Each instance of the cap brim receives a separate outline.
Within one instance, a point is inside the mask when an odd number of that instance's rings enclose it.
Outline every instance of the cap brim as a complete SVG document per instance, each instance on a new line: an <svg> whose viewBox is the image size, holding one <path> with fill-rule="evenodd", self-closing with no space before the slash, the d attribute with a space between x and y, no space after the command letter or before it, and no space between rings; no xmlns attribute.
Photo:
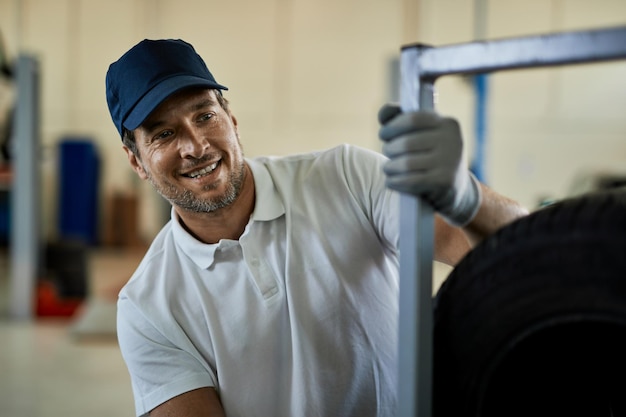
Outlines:
<svg viewBox="0 0 626 417"><path fill-rule="evenodd" d="M159 83L142 97L128 115L123 123L124 128L132 131L139 127L148 116L167 98L173 94L184 89L192 87L201 87L225 90L229 88L202 78L186 75L181 75L169 78Z"/></svg>

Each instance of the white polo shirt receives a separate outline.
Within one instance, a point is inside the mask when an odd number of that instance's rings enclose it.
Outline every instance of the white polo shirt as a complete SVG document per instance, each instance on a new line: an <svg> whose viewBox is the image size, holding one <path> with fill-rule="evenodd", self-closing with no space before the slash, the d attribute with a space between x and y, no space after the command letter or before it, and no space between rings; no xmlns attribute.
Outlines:
<svg viewBox="0 0 626 417"><path fill-rule="evenodd" d="M215 386L228 417L288 417L395 416L396 403L396 364L398 297L398 196L385 188L382 172L383 155L346 145L323 152L288 157L247 160L253 174L256 188L255 209L241 238L207 245L196 240L181 227L175 214L155 239L131 280L120 293L118 305L118 338L131 376L137 415L144 415L170 398L200 387Z"/></svg>

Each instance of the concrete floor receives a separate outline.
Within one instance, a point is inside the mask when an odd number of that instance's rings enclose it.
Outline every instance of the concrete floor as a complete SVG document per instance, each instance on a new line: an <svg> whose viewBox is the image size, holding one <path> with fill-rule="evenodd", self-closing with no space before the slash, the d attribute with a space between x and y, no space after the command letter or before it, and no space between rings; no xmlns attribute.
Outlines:
<svg viewBox="0 0 626 417"><path fill-rule="evenodd" d="M114 301L118 289L130 276L143 252L135 251L97 251L89 256L89 276L92 295L75 316L70 318L35 318L31 320L11 320L8 315L8 294L10 270L7 249L0 249L0 417L129 417L134 416L134 407L129 377L118 347L114 332ZM97 317L86 323L84 316L88 315ZM97 332L90 336L88 329L96 327ZM77 335L76 328L81 324L83 332Z"/></svg>

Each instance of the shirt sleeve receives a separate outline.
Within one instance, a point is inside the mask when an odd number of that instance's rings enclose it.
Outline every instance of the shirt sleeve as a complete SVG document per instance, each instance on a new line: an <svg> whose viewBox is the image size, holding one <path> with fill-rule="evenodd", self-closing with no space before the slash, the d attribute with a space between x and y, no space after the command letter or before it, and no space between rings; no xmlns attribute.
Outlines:
<svg viewBox="0 0 626 417"><path fill-rule="evenodd" d="M153 325L146 315L130 300L121 295L118 301L117 324L118 337L120 348L130 374L137 416L147 416L152 409L174 397L197 388L216 386L216 379L214 374L199 362L193 353L182 349L174 343Z"/></svg>
<svg viewBox="0 0 626 417"><path fill-rule="evenodd" d="M399 194L386 187L383 166L387 159L383 154L369 150L347 145L344 154L344 170L350 188L353 194L359 201L380 239L387 248L396 252L399 244Z"/></svg>

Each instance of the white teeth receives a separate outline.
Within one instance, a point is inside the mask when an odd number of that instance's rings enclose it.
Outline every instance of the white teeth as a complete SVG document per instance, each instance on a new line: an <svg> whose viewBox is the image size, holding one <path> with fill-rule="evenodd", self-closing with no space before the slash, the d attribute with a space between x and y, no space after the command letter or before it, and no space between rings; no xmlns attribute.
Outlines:
<svg viewBox="0 0 626 417"><path fill-rule="evenodd" d="M218 163L219 162L215 162L215 163L207 167L200 170L189 173L188 176L192 178L197 178L210 173L217 167Z"/></svg>

